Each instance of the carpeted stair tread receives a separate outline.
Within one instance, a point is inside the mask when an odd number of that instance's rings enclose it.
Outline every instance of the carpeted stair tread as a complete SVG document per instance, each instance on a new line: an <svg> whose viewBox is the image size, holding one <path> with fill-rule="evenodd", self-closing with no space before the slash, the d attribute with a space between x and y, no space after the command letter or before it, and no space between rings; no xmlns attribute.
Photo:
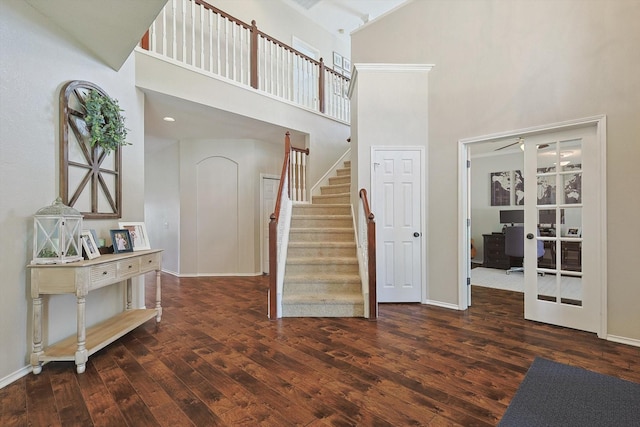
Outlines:
<svg viewBox="0 0 640 427"><path fill-rule="evenodd" d="M323 264L333 264L337 265L344 264L358 264L357 258L331 257L323 257L319 258L317 257L301 257L297 258L293 257L289 257L286 261L287 265L300 264L314 265Z"/></svg>
<svg viewBox="0 0 640 427"><path fill-rule="evenodd" d="M334 304L343 304L347 305L356 304L363 304L363 296L359 293L342 293L320 294L306 294L304 293L300 294L290 293L283 296L283 302L299 304L324 304L328 302Z"/></svg>
<svg viewBox="0 0 640 427"><path fill-rule="evenodd" d="M318 274L311 276L307 274L293 274L285 277L285 283L343 283L348 284L357 283L361 283L360 275L345 273L341 274L337 274Z"/></svg>

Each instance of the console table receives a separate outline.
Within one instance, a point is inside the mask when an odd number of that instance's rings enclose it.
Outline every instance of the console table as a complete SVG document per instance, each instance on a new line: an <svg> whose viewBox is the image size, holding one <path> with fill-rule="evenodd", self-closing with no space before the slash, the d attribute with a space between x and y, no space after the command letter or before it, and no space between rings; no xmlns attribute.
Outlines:
<svg viewBox="0 0 640 427"><path fill-rule="evenodd" d="M30 359L34 374L39 374L42 369L42 362L55 361L75 361L77 373L84 373L89 356L154 317L160 323L162 313L161 302L161 281L160 277L162 250L146 250L116 254L106 254L94 259L65 264L31 265L27 266L31 274L31 295L33 307L33 345ZM42 294L75 294L77 299L77 334L45 348L42 343ZM107 320L87 329L85 325L85 301L88 294L93 290L119 283L126 281L126 306L124 311ZM132 309L132 278L152 271L156 271L156 303L154 309Z"/></svg>

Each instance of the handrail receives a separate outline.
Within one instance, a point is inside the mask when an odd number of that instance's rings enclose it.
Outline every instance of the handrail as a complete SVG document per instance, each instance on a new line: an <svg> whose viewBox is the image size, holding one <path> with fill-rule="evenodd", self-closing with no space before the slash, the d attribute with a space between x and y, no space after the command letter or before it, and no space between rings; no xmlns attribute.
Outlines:
<svg viewBox="0 0 640 427"><path fill-rule="evenodd" d="M374 215L370 210L366 189L362 188L359 193L359 195L363 203L364 212L367 224L367 254L369 298L369 320L377 320L377 291L376 268L376 248L375 225Z"/></svg>
<svg viewBox="0 0 640 427"><path fill-rule="evenodd" d="M277 318L277 268L278 264L277 253L278 238L277 234L278 224L280 217L283 191L287 182L289 170L291 147L290 134L288 131L285 135L285 153L280 180L275 206L274 211L270 216L269 231L269 318L273 320Z"/></svg>
<svg viewBox="0 0 640 427"><path fill-rule="evenodd" d="M142 39L140 45L143 49L195 68L236 82L287 100L335 118L348 122L350 118L350 103L346 95L350 79L325 64L322 58L315 60L285 43L259 30L255 20L249 24L230 15L203 0L170 0Z"/></svg>

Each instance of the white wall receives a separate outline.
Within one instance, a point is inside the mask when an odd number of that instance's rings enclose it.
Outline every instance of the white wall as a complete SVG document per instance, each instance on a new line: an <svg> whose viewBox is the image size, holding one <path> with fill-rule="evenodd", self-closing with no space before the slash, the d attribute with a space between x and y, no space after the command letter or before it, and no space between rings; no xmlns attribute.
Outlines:
<svg viewBox="0 0 640 427"><path fill-rule="evenodd" d="M2 237L0 260L1 281L0 286L0 386L23 373L31 350L31 304L26 266L32 258L32 216L37 209L52 203L59 193L58 184L58 99L61 86L69 80L87 80L95 83L118 101L123 109L129 131L128 140L134 144L123 148L123 220L143 221L144 162L143 157L143 96L134 88L134 64L130 58L118 72L92 58L83 48L25 2L2 0L0 4L0 128L0 222ZM45 299L44 327L50 343L76 332L75 298L68 296L53 296ZM87 321L90 325L122 309L123 293L118 286L90 293L86 305ZM110 228L117 228L117 220L86 220L83 227L96 229L101 236L106 237Z"/></svg>
<svg viewBox="0 0 640 427"><path fill-rule="evenodd" d="M430 252L432 269L430 283L438 298L445 302L457 303L458 204L457 183L458 171L458 140L473 137L603 114L607 115L608 332L612 335L640 340L640 287L635 277L635 246L640 237L637 226L630 236L628 225L636 223L640 205L640 197L635 197L629 183L640 182L640 145L636 142L640 129L640 58L638 22L640 18L640 2L633 0L601 1L590 0L522 1L483 0L421 0L408 3L390 14L352 34L352 62L357 63L431 63L436 64L429 77L429 149L430 237L440 248Z"/></svg>
<svg viewBox="0 0 640 427"><path fill-rule="evenodd" d="M255 20L259 30L292 47L294 36L319 50L326 65L332 67L333 62L332 53L335 51L349 58L350 46L317 24L298 12L287 4L279 0L211 0L210 4L249 24Z"/></svg>
<svg viewBox="0 0 640 427"><path fill-rule="evenodd" d="M163 270L173 274L179 273L180 222L179 156L179 146L178 142L160 140L148 135L145 138L145 144L162 147L156 150L147 150L145 154L145 192L144 199L145 209L145 224L152 248L163 248Z"/></svg>

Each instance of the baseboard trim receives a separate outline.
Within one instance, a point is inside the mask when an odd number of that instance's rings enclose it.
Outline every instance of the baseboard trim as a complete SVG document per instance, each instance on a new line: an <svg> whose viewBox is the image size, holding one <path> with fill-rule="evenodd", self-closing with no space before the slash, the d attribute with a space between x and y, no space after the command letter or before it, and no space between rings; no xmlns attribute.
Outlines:
<svg viewBox="0 0 640 427"><path fill-rule="evenodd" d="M182 274L171 271L166 270L162 270L162 272L179 278L186 278L209 277L253 277L265 275L266 274L261 272L249 273L225 273L197 274Z"/></svg>
<svg viewBox="0 0 640 427"><path fill-rule="evenodd" d="M27 375L32 372L32 366L28 365L12 373L5 377L0 379L0 389L1 389L10 384Z"/></svg>
<svg viewBox="0 0 640 427"><path fill-rule="evenodd" d="M444 308L456 310L460 310L459 306L455 304L432 300L426 300L423 304L436 306Z"/></svg>
<svg viewBox="0 0 640 427"><path fill-rule="evenodd" d="M612 335L607 335L606 340L614 342L624 344L637 347L640 347L640 340L636 339L632 339L630 338Z"/></svg>

